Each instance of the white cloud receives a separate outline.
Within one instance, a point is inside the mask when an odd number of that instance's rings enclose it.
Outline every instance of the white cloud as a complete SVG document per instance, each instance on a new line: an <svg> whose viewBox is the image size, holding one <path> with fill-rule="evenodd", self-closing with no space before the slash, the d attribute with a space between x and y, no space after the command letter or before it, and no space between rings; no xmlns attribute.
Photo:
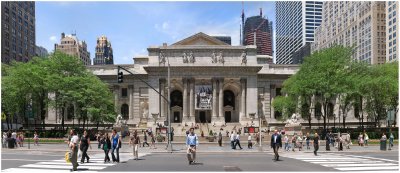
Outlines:
<svg viewBox="0 0 400 173"><path fill-rule="evenodd" d="M169 26L168 22L164 22L162 25L162 29L166 30L166 28L167 30Z"/></svg>
<svg viewBox="0 0 400 173"><path fill-rule="evenodd" d="M57 37L56 36L52 36L48 38L50 39L49 40L53 42L57 42Z"/></svg>

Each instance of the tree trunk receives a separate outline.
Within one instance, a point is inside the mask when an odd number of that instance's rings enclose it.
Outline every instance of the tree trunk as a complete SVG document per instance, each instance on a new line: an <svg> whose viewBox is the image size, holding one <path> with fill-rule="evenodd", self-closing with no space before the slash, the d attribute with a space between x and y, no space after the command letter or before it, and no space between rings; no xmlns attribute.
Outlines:
<svg viewBox="0 0 400 173"><path fill-rule="evenodd" d="M361 121L362 131L364 131L364 120L363 107L363 103L362 96L360 96L359 100L360 98L360 109L362 117L361 116Z"/></svg>
<svg viewBox="0 0 400 173"><path fill-rule="evenodd" d="M99 123L98 121L96 126L97 132L99 127Z"/></svg>
<svg viewBox="0 0 400 173"><path fill-rule="evenodd" d="M85 130L85 119L83 117L83 130Z"/></svg>
<svg viewBox="0 0 400 173"><path fill-rule="evenodd" d="M65 114L64 116L65 112L65 106L60 109L62 109L61 114L62 118L61 122L62 130L64 130L64 118Z"/></svg>
<svg viewBox="0 0 400 173"><path fill-rule="evenodd" d="M343 126L344 130L346 127L345 126L345 122L346 118L345 109L342 110L343 116Z"/></svg>
<svg viewBox="0 0 400 173"><path fill-rule="evenodd" d="M323 103L324 113L323 119L324 121L324 131L326 131L326 125L327 111L327 103L326 98Z"/></svg>

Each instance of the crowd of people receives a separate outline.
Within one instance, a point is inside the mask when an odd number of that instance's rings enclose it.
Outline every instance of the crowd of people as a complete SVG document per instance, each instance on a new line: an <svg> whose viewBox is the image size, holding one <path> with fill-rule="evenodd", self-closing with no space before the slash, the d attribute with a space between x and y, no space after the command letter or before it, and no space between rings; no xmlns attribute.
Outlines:
<svg viewBox="0 0 400 173"><path fill-rule="evenodd" d="M13 148L22 147L24 146L25 138L25 134L23 132L11 131L10 130L7 132L3 132L2 139L2 147L5 148Z"/></svg>

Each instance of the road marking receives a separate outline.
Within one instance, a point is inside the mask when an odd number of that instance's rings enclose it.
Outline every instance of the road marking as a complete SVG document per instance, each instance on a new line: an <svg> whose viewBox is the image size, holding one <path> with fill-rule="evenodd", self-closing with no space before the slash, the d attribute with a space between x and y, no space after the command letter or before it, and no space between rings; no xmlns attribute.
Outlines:
<svg viewBox="0 0 400 173"><path fill-rule="evenodd" d="M72 164L66 165L52 165L36 164L29 164L27 165L23 165L20 167L29 168L41 168L62 169L72 169ZM82 164L79 164L81 165L77 167L80 169L97 170L101 170L107 167L101 166L86 166Z"/></svg>
<svg viewBox="0 0 400 173"><path fill-rule="evenodd" d="M116 164L107 163L99 162L89 162L91 163L86 163L80 164L78 165L85 166L112 166ZM61 162L40 162L36 164L41 164L56 165L71 165L71 163Z"/></svg>
<svg viewBox="0 0 400 173"><path fill-rule="evenodd" d="M350 167L365 166L371 166L371 164L322 164L322 166L331 167L348 167L352 166ZM373 164L373 166L398 166L398 165L391 163L376 163L378 164Z"/></svg>
<svg viewBox="0 0 400 173"><path fill-rule="evenodd" d="M37 169L21 168L8 168L10 169L2 170L0 171L3 172L13 172L13 173L17 172L21 172L38 173L65 173L68 171L66 170L49 169ZM75 172L81 172L81 171L85 173L94 173L98 171L82 170L77 169L79 170Z"/></svg>
<svg viewBox="0 0 400 173"><path fill-rule="evenodd" d="M338 168L334 168L342 171L365 171L382 170L399 170L399 166L384 166L380 167L350 167Z"/></svg>

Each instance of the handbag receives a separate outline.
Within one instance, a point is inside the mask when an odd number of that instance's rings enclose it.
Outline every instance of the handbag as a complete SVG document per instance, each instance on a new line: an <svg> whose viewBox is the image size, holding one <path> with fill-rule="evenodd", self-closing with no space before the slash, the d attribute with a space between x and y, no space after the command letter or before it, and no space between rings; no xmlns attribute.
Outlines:
<svg viewBox="0 0 400 173"><path fill-rule="evenodd" d="M72 156L71 157L71 152L66 152L65 155L65 159L66 163L70 163L71 162L70 159Z"/></svg>
<svg viewBox="0 0 400 173"><path fill-rule="evenodd" d="M79 149L78 152L78 158L81 158L82 152L83 151Z"/></svg>

